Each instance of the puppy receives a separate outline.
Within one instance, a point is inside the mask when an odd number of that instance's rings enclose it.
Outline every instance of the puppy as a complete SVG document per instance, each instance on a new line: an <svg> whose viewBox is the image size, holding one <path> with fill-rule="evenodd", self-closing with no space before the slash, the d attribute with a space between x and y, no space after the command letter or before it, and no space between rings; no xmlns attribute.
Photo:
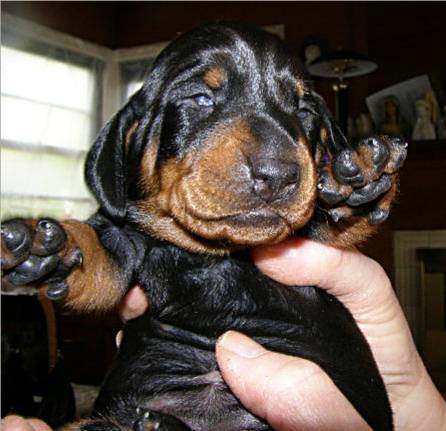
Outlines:
<svg viewBox="0 0 446 431"><path fill-rule="evenodd" d="M336 126L323 100L313 89L302 70L279 38L250 25L216 23L203 26L181 36L160 54L142 88L102 130L87 157L86 179L101 209L86 222L14 219L4 223L2 233L4 285L44 284L47 296L82 312L114 307L131 285L142 285L150 301L150 311L126 324L117 358L101 389L93 418L66 428L87 431L137 430L267 430L269 425L243 408L220 377L214 353L216 339L229 328L243 332L272 350L309 359L322 367L371 427L377 430L392 430L392 414L385 388L369 347L347 309L328 293L315 287L285 287L260 273L251 262L248 247L278 242L294 234L346 248L361 242L374 232L375 226L386 219L397 190L397 173L405 158L407 145L396 138L372 137L350 145Z"/></svg>

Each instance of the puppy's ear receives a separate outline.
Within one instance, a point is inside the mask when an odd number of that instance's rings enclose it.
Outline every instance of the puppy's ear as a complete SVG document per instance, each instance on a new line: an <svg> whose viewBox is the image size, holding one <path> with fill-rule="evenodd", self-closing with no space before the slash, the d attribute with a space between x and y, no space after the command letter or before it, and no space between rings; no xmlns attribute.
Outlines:
<svg viewBox="0 0 446 431"><path fill-rule="evenodd" d="M350 147L349 143L334 119L323 98L311 88L305 92L299 103L299 110L309 112L301 121L310 142L321 142L325 150L329 151L331 155L337 154L343 149Z"/></svg>
<svg viewBox="0 0 446 431"><path fill-rule="evenodd" d="M141 91L132 97L128 103L108 122L100 132L87 157L85 175L88 186L96 197L103 212L110 217L117 221L122 220L126 215L127 192L126 141L141 118Z"/></svg>

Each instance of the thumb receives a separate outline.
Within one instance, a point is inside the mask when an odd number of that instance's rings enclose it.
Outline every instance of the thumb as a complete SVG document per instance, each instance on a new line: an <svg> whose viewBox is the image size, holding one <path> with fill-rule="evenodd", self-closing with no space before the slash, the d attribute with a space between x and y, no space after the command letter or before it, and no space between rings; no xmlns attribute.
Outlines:
<svg viewBox="0 0 446 431"><path fill-rule="evenodd" d="M315 364L307 360L269 351L245 335L229 330L218 340L216 348L217 360L224 380L244 406L254 414L263 418L276 430L316 430L320 431L351 430L359 431L369 429L367 425L327 375Z"/></svg>

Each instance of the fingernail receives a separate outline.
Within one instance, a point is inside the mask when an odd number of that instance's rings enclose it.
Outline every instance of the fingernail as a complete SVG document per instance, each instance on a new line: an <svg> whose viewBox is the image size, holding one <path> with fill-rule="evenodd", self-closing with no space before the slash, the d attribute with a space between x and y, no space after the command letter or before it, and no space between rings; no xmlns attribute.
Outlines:
<svg viewBox="0 0 446 431"><path fill-rule="evenodd" d="M115 343L117 348L119 348L122 341L123 333L123 331L121 330L116 334L115 339Z"/></svg>
<svg viewBox="0 0 446 431"><path fill-rule="evenodd" d="M253 340L246 336L242 334L235 331L228 331L219 338L218 344L225 349L237 355L247 358L255 358L259 356L265 352L265 349L259 344Z"/></svg>

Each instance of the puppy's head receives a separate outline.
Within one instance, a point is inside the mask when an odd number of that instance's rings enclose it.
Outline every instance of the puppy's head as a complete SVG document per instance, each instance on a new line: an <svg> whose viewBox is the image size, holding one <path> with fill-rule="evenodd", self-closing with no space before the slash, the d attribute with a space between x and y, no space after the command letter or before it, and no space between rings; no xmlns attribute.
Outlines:
<svg viewBox="0 0 446 431"><path fill-rule="evenodd" d="M194 251L221 254L239 247L277 242L304 226L313 214L316 196L316 181L315 150L309 142L316 140L323 120L314 112L314 94L305 81L302 72L279 39L259 29L231 24L211 24L183 35L161 53L143 87L102 131L90 153L87 163L87 179L101 206L102 211L117 222L130 218L150 234Z"/></svg>

